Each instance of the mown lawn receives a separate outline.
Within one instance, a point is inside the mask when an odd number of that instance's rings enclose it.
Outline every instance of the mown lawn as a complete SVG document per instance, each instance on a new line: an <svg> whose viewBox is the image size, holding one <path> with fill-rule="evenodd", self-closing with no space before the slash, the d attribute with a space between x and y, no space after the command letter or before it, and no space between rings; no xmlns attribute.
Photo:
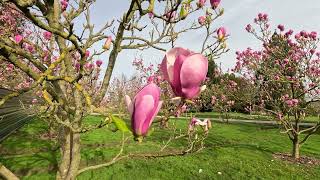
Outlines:
<svg viewBox="0 0 320 180"><path fill-rule="evenodd" d="M265 115L252 114L252 115L241 113L231 112L227 114L230 119L247 120L263 120L265 121L274 120L271 116ZM200 118L225 118L225 114L223 115L222 115L218 112L202 112L200 113L195 113L196 116ZM303 122L316 122L320 121L319 117L317 116L307 116Z"/></svg>
<svg viewBox="0 0 320 180"><path fill-rule="evenodd" d="M320 166L315 166L311 167L303 165L298 165L278 160L273 158L272 154L278 152L291 152L290 142L285 134L280 134L279 129L270 127L251 125L240 125L215 123L206 141L206 147L202 152L180 156L156 158L138 158L124 159L109 167L86 172L80 175L77 179L95 179L99 180L104 179L175 179L318 179L320 176ZM0 161L10 169L14 171L23 179L54 179L56 164L59 152L54 150L55 145L46 140L41 140L38 134L47 131L42 124L34 122L23 128L20 132L13 135L1 144L0 149ZM122 136L120 132L115 133L111 132L106 128L102 128L89 133L83 134L82 139L83 146L82 153L82 167L88 165L96 164L108 161L119 151L119 142ZM139 144L130 139L124 153L157 153L162 145L170 136L170 131L166 130L162 130L154 126L156 130L143 143ZM320 158L320 135L314 135L302 148L302 154L317 158ZM172 151L181 147L186 144L185 140L181 139L171 143L169 148L165 151ZM177 120L177 127L184 130L187 123L185 120ZM99 121L98 117L89 117L86 122L91 123Z"/></svg>

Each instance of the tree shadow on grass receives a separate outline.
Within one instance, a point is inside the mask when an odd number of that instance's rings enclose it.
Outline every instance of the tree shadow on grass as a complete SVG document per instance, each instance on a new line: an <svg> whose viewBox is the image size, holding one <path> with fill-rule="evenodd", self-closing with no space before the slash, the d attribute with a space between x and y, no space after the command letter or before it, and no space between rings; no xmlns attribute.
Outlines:
<svg viewBox="0 0 320 180"><path fill-rule="evenodd" d="M238 142L234 140L226 140L228 139L220 140L223 138L215 137L217 138L208 139L206 140L205 145L207 149L218 150L216 149L225 148L231 148L238 149L236 148L242 149L246 149L252 151L259 151L263 153L270 154L274 153L275 152L271 150L262 146L260 146L256 144L244 143Z"/></svg>
<svg viewBox="0 0 320 180"><path fill-rule="evenodd" d="M58 152L57 153L58 148L53 146L49 142L41 144L45 146L46 147L41 148L41 150L37 150L36 152L28 151L27 153L23 153L17 154L18 151L14 151L16 152L16 154L4 155L0 159L0 161L4 163L9 168L16 172L15 173L15 174L21 177L29 176L33 174L43 173L54 172L58 169L58 156L57 158Z"/></svg>
<svg viewBox="0 0 320 180"><path fill-rule="evenodd" d="M24 167L26 168L19 169L17 172L17 174L23 176L23 177L28 176L35 174L45 173L56 172L58 169L58 165L57 160L56 153L50 153L49 156L46 154L37 153L33 155L32 160L27 161L27 162ZM40 164L46 164L48 165L38 166Z"/></svg>

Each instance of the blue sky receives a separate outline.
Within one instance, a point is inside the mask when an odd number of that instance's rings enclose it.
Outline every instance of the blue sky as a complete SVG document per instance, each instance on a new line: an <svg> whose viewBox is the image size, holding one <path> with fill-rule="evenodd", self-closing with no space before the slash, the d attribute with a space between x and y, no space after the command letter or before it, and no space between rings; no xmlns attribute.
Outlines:
<svg viewBox="0 0 320 180"><path fill-rule="evenodd" d="M225 10L225 15L215 22L215 27L225 26L230 34L230 37L227 43L230 50L228 53L223 55L217 62L221 64L223 70L231 69L235 63L235 51L244 49L248 47L259 47L258 41L244 30L244 28L248 23L252 23L253 19L260 11L268 14L271 21L272 28L274 28L279 24L284 24L286 28L290 28L297 32L304 29L310 31L316 31L320 34L320 0L254 0L222 0L221 5ZM128 7L130 0L98 0L92 8L91 13L92 21L97 28L107 21L115 18L119 18ZM164 53L156 50L146 50L142 51L132 50L126 50L121 52L115 65L114 75L117 76L123 73L127 75L132 75L135 71L131 64L135 57L142 57L148 63L159 63L164 55ZM177 42L177 46L188 48L198 52L202 42L198 40L204 37L203 31L195 31L197 32L188 33L181 37L181 39ZM103 67L106 67L108 54L104 54L99 57L105 62ZM101 48L101 44L98 45L93 48ZM195 19L191 18L186 20L191 21Z"/></svg>

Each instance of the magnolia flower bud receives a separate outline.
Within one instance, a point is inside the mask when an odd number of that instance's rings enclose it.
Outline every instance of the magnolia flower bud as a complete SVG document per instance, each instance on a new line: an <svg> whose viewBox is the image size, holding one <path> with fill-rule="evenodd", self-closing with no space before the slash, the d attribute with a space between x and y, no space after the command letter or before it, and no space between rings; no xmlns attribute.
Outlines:
<svg viewBox="0 0 320 180"><path fill-rule="evenodd" d="M211 7L214 9L216 9L219 5L221 1L222 0L210 0Z"/></svg>
<svg viewBox="0 0 320 180"><path fill-rule="evenodd" d="M181 7L180 12L180 17L181 19L185 19L187 17L188 13L188 6L185 5Z"/></svg>
<svg viewBox="0 0 320 180"><path fill-rule="evenodd" d="M160 89L156 84L152 83L150 83L144 87L137 93L132 101L131 101L130 97L126 95L125 100L126 105L130 114L131 118L132 131L136 138L134 139L141 141L143 137L147 135L149 129L153 121L153 120L159 111L162 105L162 101L160 101Z"/></svg>
<svg viewBox="0 0 320 180"><path fill-rule="evenodd" d="M220 27L217 31L217 36L219 41L223 41L226 35L226 29L224 27Z"/></svg>
<svg viewBox="0 0 320 180"><path fill-rule="evenodd" d="M110 36L108 36L106 40L104 46L103 44L103 49L108 50L109 50L112 43L112 37Z"/></svg>

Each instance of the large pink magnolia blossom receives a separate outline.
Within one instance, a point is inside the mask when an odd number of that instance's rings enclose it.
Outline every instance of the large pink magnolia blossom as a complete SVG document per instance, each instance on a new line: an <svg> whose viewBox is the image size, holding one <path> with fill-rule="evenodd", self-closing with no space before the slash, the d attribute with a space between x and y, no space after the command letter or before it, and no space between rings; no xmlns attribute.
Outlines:
<svg viewBox="0 0 320 180"><path fill-rule="evenodd" d="M126 95L125 97L125 101L129 112L131 116L131 123L133 134L140 139L140 137L146 136L155 116L156 116L160 109L162 104L162 101L160 101L160 89L156 84L152 83L150 83L144 87L137 93L132 101L131 101L130 97Z"/></svg>
<svg viewBox="0 0 320 180"><path fill-rule="evenodd" d="M199 86L205 81L208 69L208 61L206 57L201 54L192 52L192 51L182 48L176 47L178 48L174 48L167 52L161 64L161 70L163 74L165 79L169 82L175 95L181 97L188 99L192 99L199 95L202 88Z"/></svg>

